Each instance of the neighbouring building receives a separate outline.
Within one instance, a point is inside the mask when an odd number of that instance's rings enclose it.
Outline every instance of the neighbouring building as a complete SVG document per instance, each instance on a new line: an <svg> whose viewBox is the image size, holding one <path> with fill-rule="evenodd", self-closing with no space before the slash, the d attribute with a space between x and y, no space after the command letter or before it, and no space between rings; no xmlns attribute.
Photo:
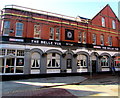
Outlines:
<svg viewBox="0 0 120 98"><path fill-rule="evenodd" d="M107 5L95 16L91 19L86 18L79 16L75 17L71 17L54 13L29 8L15 5L5 6L1 11L1 19L0 23L1 23L0 27L1 29L0 33L2 37L1 38L1 44L2 42L0 53L0 72L2 75L6 74L10 75L11 74L30 74L65 73L75 73L92 72L94 73L107 71L111 71L111 67L113 64L116 68L116 71L119 71L120 67L120 22L119 20L109 5Z"/></svg>

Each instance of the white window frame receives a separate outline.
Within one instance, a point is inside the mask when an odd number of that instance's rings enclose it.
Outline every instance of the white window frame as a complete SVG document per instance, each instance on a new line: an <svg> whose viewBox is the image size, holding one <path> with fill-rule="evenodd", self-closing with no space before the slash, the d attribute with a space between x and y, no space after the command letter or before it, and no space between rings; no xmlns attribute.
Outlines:
<svg viewBox="0 0 120 98"><path fill-rule="evenodd" d="M112 20L112 28L115 29L116 29L116 25L115 20Z"/></svg>
<svg viewBox="0 0 120 98"><path fill-rule="evenodd" d="M60 41L60 28L56 28L56 40L59 41ZM58 37L58 38L57 39L57 37Z"/></svg>
<svg viewBox="0 0 120 98"><path fill-rule="evenodd" d="M16 37L22 37L23 36L23 27L24 27L24 24L20 22L18 22L16 23ZM17 35L18 34L18 31L21 31L22 34L21 35ZM18 26L19 23L21 25L22 24L22 28L19 28L20 26ZM19 29L18 29L19 28Z"/></svg>
<svg viewBox="0 0 120 98"><path fill-rule="evenodd" d="M50 40L54 40L54 28L52 27L50 27ZM51 37L52 35L52 39Z"/></svg>
<svg viewBox="0 0 120 98"><path fill-rule="evenodd" d="M103 16L101 20L102 22L102 27L105 27L105 18Z"/></svg>
<svg viewBox="0 0 120 98"><path fill-rule="evenodd" d="M34 35L35 38L41 38L41 25L36 25L35 23L34 28ZM37 37L35 37L35 36L39 36Z"/></svg>

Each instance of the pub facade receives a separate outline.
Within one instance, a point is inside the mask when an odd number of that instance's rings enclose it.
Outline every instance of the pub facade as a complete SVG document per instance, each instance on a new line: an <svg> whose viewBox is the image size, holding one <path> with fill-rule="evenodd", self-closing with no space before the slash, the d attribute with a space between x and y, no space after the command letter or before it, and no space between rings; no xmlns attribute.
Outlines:
<svg viewBox="0 0 120 98"><path fill-rule="evenodd" d="M1 61L0 67L0 71L2 75L18 74L38 74L61 73L77 73L92 72L94 73L107 71L111 71L111 66L112 68L113 64L118 72L120 68L120 30L120 22L119 20L109 5L107 5L95 16L91 19L86 18L78 16L76 17L72 17L58 14L29 8L15 5L9 5L1 10L1 27L0 25L1 31L1 40L0 63Z"/></svg>

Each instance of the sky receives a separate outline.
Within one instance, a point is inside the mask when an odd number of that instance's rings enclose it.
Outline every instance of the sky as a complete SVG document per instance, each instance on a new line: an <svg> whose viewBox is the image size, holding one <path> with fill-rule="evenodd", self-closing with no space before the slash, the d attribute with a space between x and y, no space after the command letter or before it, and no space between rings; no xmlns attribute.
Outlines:
<svg viewBox="0 0 120 98"><path fill-rule="evenodd" d="M11 4L22 6L36 9L56 13L69 16L75 17L79 16L91 19L103 8L108 4L110 5L114 12L115 12L116 16L118 16L118 3L120 0L0 0L0 9L4 8L6 4L7 5L13 5Z"/></svg>

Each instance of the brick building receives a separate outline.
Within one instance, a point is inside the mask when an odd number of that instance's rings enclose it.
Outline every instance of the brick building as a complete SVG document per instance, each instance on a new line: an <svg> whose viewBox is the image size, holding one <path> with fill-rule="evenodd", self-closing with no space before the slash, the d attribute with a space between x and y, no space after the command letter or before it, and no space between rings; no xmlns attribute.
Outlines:
<svg viewBox="0 0 120 98"><path fill-rule="evenodd" d="M109 5L106 5L96 16L91 19L84 18L79 16L75 17L71 17L54 13L33 9L28 8L15 5L5 6L1 12L1 26L2 43L0 55L0 60L2 63L0 66L1 70L1 74L34 74L57 73L73 73L92 72L96 73L97 72L110 71L113 64L116 68L117 72L120 68L120 52L119 54L120 48L120 22L119 20Z"/></svg>

